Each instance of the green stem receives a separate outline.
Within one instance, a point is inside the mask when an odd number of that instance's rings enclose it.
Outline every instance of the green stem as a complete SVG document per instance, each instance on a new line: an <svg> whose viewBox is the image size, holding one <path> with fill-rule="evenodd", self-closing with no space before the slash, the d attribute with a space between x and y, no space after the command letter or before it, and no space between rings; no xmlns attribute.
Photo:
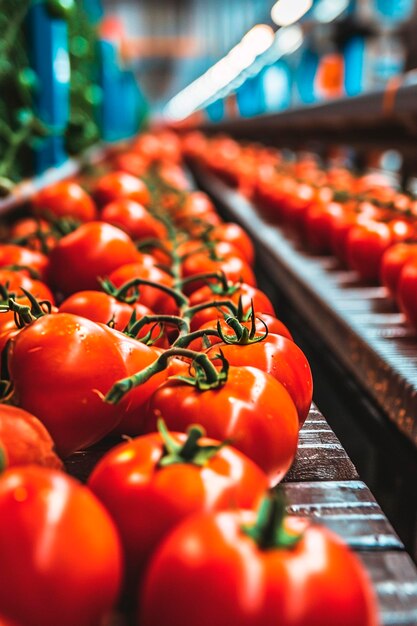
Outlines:
<svg viewBox="0 0 417 626"><path fill-rule="evenodd" d="M128 332L124 333L136 338L138 334L142 328L148 324L153 323L157 323L166 324L177 327L181 335L186 335L189 331L189 324L188 320L177 316L165 315L146 315L132 325Z"/></svg>
<svg viewBox="0 0 417 626"><path fill-rule="evenodd" d="M170 287L146 279L138 278L134 278L121 286L120 288L111 293L116 299L123 301L130 289L142 286L150 286L163 292L172 297L179 308L181 308L188 305L188 298L179 291Z"/></svg>
<svg viewBox="0 0 417 626"><path fill-rule="evenodd" d="M178 443L170 434L163 419L159 419L157 424L158 430L163 440L166 451L158 463L158 467L166 467L175 464L179 464L187 463L202 467L225 446L229 442L225 442L215 445L202 445L199 440L205 436L205 431L200 425L191 425L187 432L187 440L183 443Z"/></svg>
<svg viewBox="0 0 417 626"><path fill-rule="evenodd" d="M188 346L193 341L199 338L206 336L212 336L219 337L219 332L215 329L206 329L202 330L198 330L188 334L179 337L172 345L172 347L179 347L184 348Z"/></svg>
<svg viewBox="0 0 417 626"><path fill-rule="evenodd" d="M245 525L241 527L241 531L248 536L252 538L261 550L276 549L291 549L295 547L302 538L302 534L291 534L286 531L285 526L285 519L286 515L285 506L285 500L281 492L275 492L264 498L261 503L259 510L257 519L255 524L251 526Z"/></svg>
<svg viewBox="0 0 417 626"><path fill-rule="evenodd" d="M184 309L182 312L183 317L187 317L191 319L195 314L199 312L208 308L217 308L224 307L229 309L235 317L238 313L238 309L232 301L228 300L214 300L209 302L208 302L197 305Z"/></svg>
<svg viewBox="0 0 417 626"><path fill-rule="evenodd" d="M185 286L194 282L199 281L205 281L211 279L216 279L217 282L220 283L223 291L227 291L228 287L227 279L224 272L219 271L217 272L211 272L203 273L181 279L176 282L176 288L181 289Z"/></svg>
<svg viewBox="0 0 417 626"><path fill-rule="evenodd" d="M224 379L217 371L215 367L207 356L203 353L181 348L171 348L162 353L153 363L139 372L131 376L116 382L106 395L105 401L111 404L116 404L130 391L134 388L146 382L153 376L167 368L169 360L174 356L184 357L192 360L204 373L204 381L200 381L197 374L195 380L195 384L199 389L208 388L212 388L220 385Z"/></svg>

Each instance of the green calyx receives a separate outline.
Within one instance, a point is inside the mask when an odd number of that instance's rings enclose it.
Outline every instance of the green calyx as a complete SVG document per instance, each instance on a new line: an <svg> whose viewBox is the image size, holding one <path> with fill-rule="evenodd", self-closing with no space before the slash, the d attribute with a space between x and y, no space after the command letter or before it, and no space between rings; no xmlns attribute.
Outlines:
<svg viewBox="0 0 417 626"><path fill-rule="evenodd" d="M187 440L183 443L178 443L170 434L163 419L159 419L157 426L164 443L165 451L158 464L159 467L167 467L171 465L187 463L201 467L205 466L211 458L215 456L228 442L224 442L216 445L204 445L200 443L200 439L205 436L205 431L200 425L191 425L187 432Z"/></svg>
<svg viewBox="0 0 417 626"><path fill-rule="evenodd" d="M261 550L278 549L294 549L304 535L289 533L285 528L285 519L286 515L285 506L285 500L281 492L278 491L265 497L262 501L259 510L257 519L255 525L243 525L240 530L252 539Z"/></svg>

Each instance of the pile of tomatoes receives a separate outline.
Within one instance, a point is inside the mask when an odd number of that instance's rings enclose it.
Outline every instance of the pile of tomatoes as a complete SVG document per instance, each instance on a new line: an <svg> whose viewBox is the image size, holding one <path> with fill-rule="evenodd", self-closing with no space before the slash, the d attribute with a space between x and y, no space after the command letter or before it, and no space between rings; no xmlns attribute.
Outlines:
<svg viewBox="0 0 417 626"><path fill-rule="evenodd" d="M327 530L304 519L286 517L282 495L269 489L281 481L295 458L299 429L306 419L312 399L312 380L308 362L266 295L255 286L252 242L237 224L223 222L207 195L191 189L181 164L182 142L170 131L140 135L125 152L114 154L92 174L53 185L37 193L28 216L9 225L7 242L0 244L0 331L2 403L0 409L0 551L4 575L0 587L0 626L102 626L110 624L116 608L137 626L273 625L292 626L375 626L378 622L373 593L359 562L342 541ZM106 437L120 442L101 458L84 486L65 473L62 461Z"/></svg>
<svg viewBox="0 0 417 626"><path fill-rule="evenodd" d="M417 329L417 202L411 195L396 190L380 173L356 176L345 168L333 167L323 170L312 156L301 155L295 160L285 160L281 153L255 145L241 146L230 138L222 137L209 140L196 132L184 138L184 150L187 156L201 161L210 169L255 201L267 219L285 224L297 232L311 251L318 254L333 254L343 265L355 271L360 279L366 283L379 283L387 287L388 293L413 327Z"/></svg>

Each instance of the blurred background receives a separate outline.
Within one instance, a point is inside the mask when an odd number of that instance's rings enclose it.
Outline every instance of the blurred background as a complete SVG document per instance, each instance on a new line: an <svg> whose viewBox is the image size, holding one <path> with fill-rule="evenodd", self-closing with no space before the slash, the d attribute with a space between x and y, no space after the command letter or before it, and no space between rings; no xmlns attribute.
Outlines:
<svg viewBox="0 0 417 626"><path fill-rule="evenodd" d="M60 163L102 140L115 141L132 136L151 118L178 121L190 118L218 121L233 117L250 117L381 90L403 83L417 82L412 69L417 67L417 9L415 0L277 0L140 0L0 0L0 151L0 187L5 194L11 183Z"/></svg>

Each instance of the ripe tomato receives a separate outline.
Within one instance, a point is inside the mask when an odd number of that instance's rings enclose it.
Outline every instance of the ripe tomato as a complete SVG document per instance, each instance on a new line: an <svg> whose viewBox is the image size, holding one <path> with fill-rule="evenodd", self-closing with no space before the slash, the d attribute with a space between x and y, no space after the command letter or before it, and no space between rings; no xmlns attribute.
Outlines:
<svg viewBox="0 0 417 626"><path fill-rule="evenodd" d="M139 617L136 623L141 626L160 626L168 623L172 626L255 626L355 626L377 626L378 622L375 600L366 575L358 559L344 543L330 531L301 518L286 518L284 529L291 539L302 533L297 543L289 547L277 543L263 547L262 537L257 541L247 533L256 523L256 513L249 511L196 514L187 519L174 529L161 546L150 563L139 604Z"/></svg>
<svg viewBox="0 0 417 626"><path fill-rule="evenodd" d="M275 314L274 308L269 298L262 291L251 285L242 282L235 285L230 283L232 293L215 293L209 285L201 287L192 293L189 300L190 308L214 300L228 300L237 305L241 297L243 311L246 312L251 306L252 300L256 313L265 313L271 315ZM218 318L223 318L222 312L215 307L209 307L194 314L191 321L191 330L197 330L205 323ZM227 313L231 312L224 309Z"/></svg>
<svg viewBox="0 0 417 626"><path fill-rule="evenodd" d="M3 567L9 572L0 585L0 605L4 613L28 626L90 626L101 623L116 602L120 587L122 572L122 556L118 536L110 517L102 505L89 490L61 472L35 466L8 469L0 478L0 549Z"/></svg>
<svg viewBox="0 0 417 626"><path fill-rule="evenodd" d="M312 376L308 361L301 349L291 340L285 337L269 333L267 337L261 341L245 345L220 343L213 346L207 353L210 359L214 360L220 349L231 366L254 366L271 375L284 386L291 397L297 409L300 427L302 426L309 412L312 400L313 388Z"/></svg>
<svg viewBox="0 0 417 626"><path fill-rule="evenodd" d="M29 217L19 219L11 225L9 234L11 239L21 240L25 239L25 246L33 250L42 251L42 243L37 233L40 233L48 250L54 246L56 242L56 238L51 232L51 228L49 223L42 219L36 219Z"/></svg>
<svg viewBox="0 0 417 626"><path fill-rule="evenodd" d="M91 445L112 430L121 418L123 409L105 404L101 398L117 380L127 375L125 363L111 330L84 318L64 313L43 316L25 328L14 338L10 352L9 365L11 380L14 385L14 397L20 407L36 415L49 430L60 456L65 457L79 449Z"/></svg>
<svg viewBox="0 0 417 626"><path fill-rule="evenodd" d="M58 469L62 467L62 463L54 452L52 439L48 432L41 422L33 415L17 407L3 404L0 404L0 442L2 449L6 452L7 462L7 467L20 465L35 464Z"/></svg>
<svg viewBox="0 0 417 626"><path fill-rule="evenodd" d="M96 183L94 189L94 196L101 207L120 198L128 198L146 206L150 204L151 198L150 193L145 183L140 179L124 171L112 171L100 177Z"/></svg>
<svg viewBox="0 0 417 626"><path fill-rule="evenodd" d="M70 217L83 222L94 220L97 216L97 210L93 201L89 194L77 183L73 181L61 181L46 187L37 193L33 202L33 210L35 215L46 218L55 218Z"/></svg>
<svg viewBox="0 0 417 626"><path fill-rule="evenodd" d="M12 244L0 244L0 267L2 268L6 266L24 266L36 271L43 277L46 275L49 263L48 258L40 252L25 247Z"/></svg>
<svg viewBox="0 0 417 626"><path fill-rule="evenodd" d="M239 248L247 262L252 265L254 261L254 247L250 238L241 226L235 223L230 222L216 225L210 232L209 236L212 241L222 241L230 243Z"/></svg>
<svg viewBox="0 0 417 626"><path fill-rule="evenodd" d="M392 242L392 235L389 227L386 223L369 221L365 224L357 225L350 229L347 239L347 253L349 266L353 269L357 271L361 279L374 282L378 280L380 272L380 265L383 254Z"/></svg>
<svg viewBox="0 0 417 626"><path fill-rule="evenodd" d="M29 292L39 300L47 300L52 304L54 304L54 298L50 290L44 282L34 279L26 275L24 271L17 271L0 268L0 284L8 286L9 293L13 293L18 297L24 296L22 288Z"/></svg>
<svg viewBox="0 0 417 626"><path fill-rule="evenodd" d="M163 239L167 238L167 230L163 223L157 219L139 203L128 198L120 198L106 205L103 209L101 215L101 219L127 232L132 239L138 240L148 238L154 238Z"/></svg>
<svg viewBox="0 0 417 626"><path fill-rule="evenodd" d="M249 265L240 257L233 255L227 255L213 259L205 252L198 252L186 258L182 264L182 277L186 278L208 272L223 272L228 280L232 282L243 282L256 287L256 280L253 272ZM185 293L191 293L201 287L205 284L203 280L197 280L184 288Z"/></svg>
<svg viewBox="0 0 417 626"><path fill-rule="evenodd" d="M170 275L154 265L139 262L123 265L119 267L109 275L109 279L116 287L120 287L126 283L136 278L140 278L170 287L173 285L173 280ZM161 290L152 286L144 285L139 287L139 296L138 301L151 309L157 313L170 313L175 314L178 310L173 299Z"/></svg>
<svg viewBox="0 0 417 626"><path fill-rule="evenodd" d="M141 155L133 151L129 151L116 155L113 159L112 166L117 170L121 170L127 173L136 177L139 177L145 174L148 166L147 160L142 157Z"/></svg>
<svg viewBox="0 0 417 626"><path fill-rule="evenodd" d="M206 431L208 436L220 440L230 440L232 445L252 459L267 473L272 485L280 481L288 470L295 456L298 436L298 420L297 411L291 397L282 385L270 375L254 367L230 367L226 383L215 389L207 390L203 392L179 380L169 379L158 388L150 400L146 424L146 432L156 431L157 420L162 416L170 430L184 431L197 420Z"/></svg>
<svg viewBox="0 0 417 626"><path fill-rule="evenodd" d="M405 264L400 274L397 292L397 301L400 308L413 328L417 330L417 258L410 258Z"/></svg>
<svg viewBox="0 0 417 626"><path fill-rule="evenodd" d="M398 284L402 270L406 263L413 258L417 258L417 243L412 244L404 243L398 243L389 247L385 252L381 261L381 283L387 288L392 298L397 298Z"/></svg>
<svg viewBox="0 0 417 626"><path fill-rule="evenodd" d="M232 507L252 508L257 505L267 486L266 476L252 461L230 446L220 447L219 442L204 437L190 445L191 441L185 434L171 433L169 444L178 447L177 459L165 466L169 458L166 442L158 432L122 444L110 451L98 464L89 479L89 486L105 506L118 528L124 549L129 578L135 581L142 577L147 562L164 537L184 518L198 511L220 510ZM205 446L218 446L206 460L198 460L198 450ZM186 454L182 458L181 451L187 439L190 443Z"/></svg>
<svg viewBox="0 0 417 626"><path fill-rule="evenodd" d="M319 254L328 254L331 250L331 232L333 221L343 214L343 209L341 204L336 202L321 203L317 202L310 206L305 215L305 233L308 244L312 251Z"/></svg>
<svg viewBox="0 0 417 626"><path fill-rule="evenodd" d="M128 324L132 316L133 310L137 311L137 320L146 315L152 315L152 311L147 307L141 303L137 303L133 306L125 302L120 301L107 293L96 291L80 291L68 297L59 307L59 311L65 313L69 313L84 317L95 322L106 324L112 320L113 326L116 330L123 330ZM143 337L149 329L147 327L139 333L139 337Z"/></svg>
<svg viewBox="0 0 417 626"><path fill-rule="evenodd" d="M104 222L87 222L68 235L62 238L50 254L50 281L56 290L66 295L82 290L97 289L99 285L98 279L106 277L113 271L124 264L137 262L141 261L141 255L128 235L122 230Z"/></svg>

